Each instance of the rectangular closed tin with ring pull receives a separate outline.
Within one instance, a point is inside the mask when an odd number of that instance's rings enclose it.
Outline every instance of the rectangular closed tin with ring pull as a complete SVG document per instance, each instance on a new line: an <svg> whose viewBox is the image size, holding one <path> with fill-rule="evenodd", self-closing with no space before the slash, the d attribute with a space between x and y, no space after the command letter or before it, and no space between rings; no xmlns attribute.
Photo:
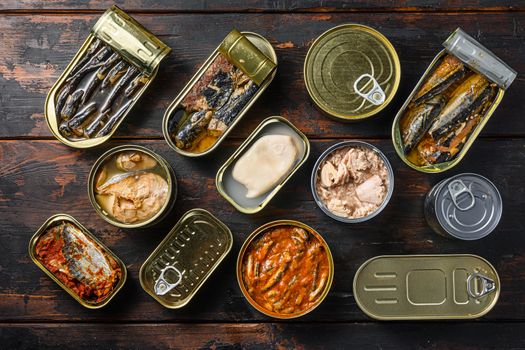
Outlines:
<svg viewBox="0 0 525 350"><path fill-rule="evenodd" d="M359 307L370 317L380 320L424 320L447 319L471 319L481 317L491 310L497 302L500 292L500 281L497 273L493 266L486 260L476 255L398 255L374 257L363 264L358 270L354 278L353 285L354 296Z"/></svg>

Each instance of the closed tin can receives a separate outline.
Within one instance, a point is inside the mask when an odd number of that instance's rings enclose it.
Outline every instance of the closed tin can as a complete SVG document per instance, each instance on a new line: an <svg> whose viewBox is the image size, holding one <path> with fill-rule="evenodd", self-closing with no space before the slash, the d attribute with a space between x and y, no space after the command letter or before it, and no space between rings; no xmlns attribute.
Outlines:
<svg viewBox="0 0 525 350"><path fill-rule="evenodd" d="M168 145L178 153L185 156L194 157L204 156L214 151L260 96L272 81L276 73L277 57L271 44L265 38L258 34L250 32L240 32L234 29L226 37L221 44L217 47L166 110L163 120L163 133Z"/></svg>
<svg viewBox="0 0 525 350"><path fill-rule="evenodd" d="M306 87L310 96L318 108L330 116L343 121L350 121L363 119L376 114L387 106L393 98L399 86L401 71L398 56L394 48L387 38L377 31L367 26L356 24L348 24L335 27L325 32L314 41L307 54L304 65L304 78Z"/></svg>
<svg viewBox="0 0 525 350"><path fill-rule="evenodd" d="M66 214L56 214L47 219L44 223L35 233L29 243L29 254L34 263L70 295L83 306L90 309L97 309L107 305L123 286L127 277L126 265L110 250L73 217ZM59 251L62 256L57 258L48 259L44 254ZM101 289L108 288L109 292L94 299L97 293L104 291L95 288L101 285L105 286ZM59 243L63 245L57 249L47 249L48 244L54 245ZM62 239L53 241L49 237L59 237ZM53 264L58 261L62 264L59 267ZM92 272L93 270L101 272Z"/></svg>
<svg viewBox="0 0 525 350"><path fill-rule="evenodd" d="M516 72L495 55L458 27L442 45L446 48L437 54L395 117L392 128L392 137L395 150L402 160L413 169L428 173L439 173L450 169L461 161L500 103L506 90L516 77ZM474 80L476 74L486 79L493 90L487 95L479 93ZM445 115L452 116L459 111L447 126L439 129L447 131L440 135L434 128L438 119L446 120ZM468 84L474 82L462 92L463 83ZM462 96L467 96L463 104L460 104ZM410 139L418 140L413 145ZM425 95L430 99L425 101ZM437 137L432 136L433 131Z"/></svg>
<svg viewBox="0 0 525 350"><path fill-rule="evenodd" d="M331 146L323 152L316 162L313 168L310 182L312 194L317 205L326 215L338 221L346 223L360 223L371 219L379 214L387 205L392 195L394 187L394 173L389 161L385 154L376 147L368 143L360 141L343 141ZM328 206L326 202L322 200L318 192L318 184L320 181L323 163L336 151L348 148L363 148L368 150L374 154L383 162L385 171L385 184L387 187L384 197L380 205L370 213L361 217L351 218L343 216L339 213L333 212ZM356 197L348 192L346 197ZM371 191L367 188L366 192ZM353 176L349 176L351 179Z"/></svg>
<svg viewBox="0 0 525 350"><path fill-rule="evenodd" d="M73 59L48 93L45 105L45 115L48 126L55 137L64 144L77 148L87 148L99 145L110 138L156 76L160 62L171 50L136 21L116 6L112 6L102 16L93 27L91 32Z"/></svg>
<svg viewBox="0 0 525 350"><path fill-rule="evenodd" d="M502 200L499 192L493 183L481 175L470 173L463 173L443 180L437 184L430 190L425 199L424 211L427 222L434 231L442 236L464 240L475 240L485 237L493 231L499 222L502 214Z"/></svg>
<svg viewBox="0 0 525 350"><path fill-rule="evenodd" d="M93 207L99 216L112 225L124 228L139 228L153 225L161 221L173 208L177 195L177 183L174 171L167 161L159 155L145 147L134 145L120 145L109 150L99 157L90 170L87 183L88 196ZM140 157L137 162L133 162L134 157ZM150 162L141 168L145 161Z"/></svg>
<svg viewBox="0 0 525 350"><path fill-rule="evenodd" d="M284 118L279 116L273 116L262 121L261 123L239 147L235 152L221 167L218 171L216 177L216 186L220 194L238 210L243 213L252 214L261 211L270 201L308 158L310 150L310 145L306 136L290 122ZM257 140L268 135L283 135L290 136L295 144L298 155L291 168L285 176L272 188L261 195L254 198L246 198L247 191L245 187L234 179L232 173L236 163Z"/></svg>
<svg viewBox="0 0 525 350"><path fill-rule="evenodd" d="M317 231L305 224L294 220L278 220L262 225L249 235L242 246L237 259L237 279L241 290L244 296L253 307L265 315L280 319L288 319L300 317L309 313L322 303L328 294L333 280L334 270L333 258L327 243ZM264 284L262 290L267 298L268 302L261 302L256 294L261 289L253 284ZM253 261L253 252L263 261ZM274 256L279 259L274 266L271 260ZM292 303L295 310L289 310L287 303ZM307 292L302 291L300 286L306 286ZM279 291L280 286L286 286L285 290ZM285 240L291 238L289 246ZM316 266L309 266L310 262L314 262ZM302 305L306 300L310 302L306 305ZM274 235L266 237L269 233ZM254 274L250 275L253 268Z"/></svg>
<svg viewBox="0 0 525 350"><path fill-rule="evenodd" d="M165 307L174 309L183 307L189 302L230 251L233 243L233 236L228 227L207 211L202 209L193 209L185 213L182 217L153 252L146 260L141 267L139 275L142 288L157 301Z"/></svg>
<svg viewBox="0 0 525 350"><path fill-rule="evenodd" d="M499 277L493 266L487 260L475 255L404 255L378 256L367 261L357 270L353 283L353 291L357 304L366 315L378 320L426 320L449 319L471 319L481 317L491 310L497 302L501 289Z"/></svg>

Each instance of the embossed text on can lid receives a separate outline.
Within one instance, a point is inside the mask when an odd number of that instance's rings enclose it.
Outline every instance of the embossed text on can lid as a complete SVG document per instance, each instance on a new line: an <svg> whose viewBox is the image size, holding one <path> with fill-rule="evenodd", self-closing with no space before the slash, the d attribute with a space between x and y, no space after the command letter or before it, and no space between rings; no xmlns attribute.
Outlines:
<svg viewBox="0 0 525 350"><path fill-rule="evenodd" d="M484 237L493 231L499 222L502 214L502 200L499 192L493 183L481 175L469 173L457 175L447 180L436 195L435 201L434 205L437 219L439 223L447 233L457 238L465 240L474 240Z"/></svg>
<svg viewBox="0 0 525 350"><path fill-rule="evenodd" d="M400 79L400 64L396 51L386 37L370 27L354 24L347 24L330 29L317 38L308 51L304 67L304 78L307 89L315 104L325 112L335 117L347 120L352 120L365 118L375 114L384 108L391 101L397 90Z"/></svg>

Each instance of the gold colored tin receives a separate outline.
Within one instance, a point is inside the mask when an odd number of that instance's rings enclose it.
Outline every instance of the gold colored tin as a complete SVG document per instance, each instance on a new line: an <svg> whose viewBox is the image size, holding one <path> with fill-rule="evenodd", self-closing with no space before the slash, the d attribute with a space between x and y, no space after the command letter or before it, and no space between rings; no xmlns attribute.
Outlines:
<svg viewBox="0 0 525 350"><path fill-rule="evenodd" d="M216 186L219 193L239 211L248 214L256 213L263 209L308 158L310 151L310 147L309 142L306 136L290 122L284 118L279 116L273 116L262 121L261 123L239 147L235 152L221 167L218 171L216 177ZM234 180L231 174L234 164L255 141L261 137L270 134L276 134L289 135L293 137L298 147L301 155L287 176L271 190L261 196L251 199L245 197L245 189L241 184Z"/></svg>
<svg viewBox="0 0 525 350"><path fill-rule="evenodd" d="M276 54L270 42L261 35L251 32L240 32L240 38L235 29L225 39L212 53L197 72L191 79L168 107L164 115L162 128L164 136L169 146L178 153L190 157L197 157L206 155L214 151L246 113L269 85L272 81L276 74L277 58ZM171 115L179 108L181 103L191 89L199 80L217 57L222 52L230 61L244 72L255 82L263 80L258 89L247 104L242 109L237 116L222 135L218 138L212 146L205 151L200 153L191 152L178 148L170 135L168 127ZM254 51L252 47L258 48Z"/></svg>
<svg viewBox="0 0 525 350"><path fill-rule="evenodd" d="M116 6L112 6L101 17L94 26L92 30L70 63L48 93L45 104L45 112L46 121L53 135L61 142L71 147L78 148L88 148L102 144L111 137L156 76L160 62L171 50L171 49L154 36L135 20ZM105 136L75 141L69 140L60 133L56 111L56 98L76 65L81 60L92 43L97 37L118 53L124 60L133 65L148 76L147 82L138 90L124 115L113 128L111 132Z"/></svg>
<svg viewBox="0 0 525 350"><path fill-rule="evenodd" d="M500 282L497 272L489 262L479 256L466 254L462 255L406 255L378 256L367 261L357 270L353 283L354 296L359 307L370 317L380 320L425 320L448 319L469 319L481 317L491 310L496 303L500 293Z"/></svg>
<svg viewBox="0 0 525 350"><path fill-rule="evenodd" d="M332 255L328 244L318 232L309 226L301 222L293 220L277 220L265 224L259 227L248 236L240 249L237 260L236 270L237 280L242 293L251 306L260 312L268 316L280 319L290 319L303 316L311 312L321 304L328 294L333 281L334 271L334 264ZM279 226L295 226L305 230L317 238L326 251L329 262L329 276L325 287L319 299L318 303L309 309L302 312L288 315L269 311L261 306L251 298L244 284L242 276L242 264L245 253L252 242L270 229Z"/></svg>
<svg viewBox="0 0 525 350"><path fill-rule="evenodd" d="M96 161L92 167L88 176L87 184L88 196L93 207L99 216L107 222L115 226L123 228L138 228L150 226L155 224L162 220L170 211L173 207L177 196L177 183L175 174L171 166L164 158L147 148L136 145L122 145L113 148L101 155ZM144 153L156 160L158 164L163 170L165 174L159 174L167 181L168 187L168 193L166 201L157 214L145 221L129 224L118 221L114 219L100 206L95 197L95 187L96 175L101 166L108 160L117 154L125 151L136 151Z"/></svg>
<svg viewBox="0 0 525 350"><path fill-rule="evenodd" d="M189 302L230 251L233 243L233 235L227 226L207 211L203 209L194 209L185 213L164 239L146 260L141 267L139 275L142 288L156 300L165 307L174 309L183 307Z"/></svg>
<svg viewBox="0 0 525 350"><path fill-rule="evenodd" d="M306 87L310 96L318 108L338 120L349 121L364 119L376 114L388 105L393 98L399 86L401 71L399 59L395 49L387 38L374 29L367 26L356 24L347 24L335 27L325 32L314 41L307 54L304 65L304 78Z"/></svg>
<svg viewBox="0 0 525 350"><path fill-rule="evenodd" d="M127 278L127 272L125 264L110 250L73 217L67 214L55 214L45 221L32 237L29 243L29 254L34 263L52 279L78 302L83 306L90 309L96 309L101 308L108 304L113 297L117 294L124 284ZM69 287L62 282L37 259L35 250L38 241L42 235L46 232L48 228L61 222L68 222L79 228L82 232L102 248L106 254L110 255L117 263L121 269L122 275L117 285L108 297L99 303L90 303L80 297Z"/></svg>
<svg viewBox="0 0 525 350"><path fill-rule="evenodd" d="M393 122L392 129L392 138L395 150L399 156L407 165L416 170L427 173L438 173L448 170L457 165L461 161L472 145L502 100L505 90L512 82L516 76L515 72L496 56L459 28L451 34L444 43L445 49L438 53L432 61L411 93L397 114ZM437 63L447 54L454 55L472 70L481 74L490 80L498 84L499 88L494 101L484 116L468 138L460 152L450 161L441 163L423 166L419 166L409 161L403 151L403 144L399 124L401 119L413 98L425 81L427 77L433 70Z"/></svg>

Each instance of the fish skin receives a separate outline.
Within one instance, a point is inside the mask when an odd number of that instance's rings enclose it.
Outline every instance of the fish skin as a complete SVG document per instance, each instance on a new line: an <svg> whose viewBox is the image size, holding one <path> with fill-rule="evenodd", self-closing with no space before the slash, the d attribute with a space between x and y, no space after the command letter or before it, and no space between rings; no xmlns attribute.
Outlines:
<svg viewBox="0 0 525 350"><path fill-rule="evenodd" d="M191 147L204 133L211 119L213 113L212 111L202 110L203 111L194 112L184 123L175 136L175 140L176 146L182 149L186 149Z"/></svg>
<svg viewBox="0 0 525 350"><path fill-rule="evenodd" d="M66 101L61 111L60 115L63 120L67 120L71 118L76 112L81 103L81 101L83 97L85 92L83 90L79 89L78 89L67 97Z"/></svg>

